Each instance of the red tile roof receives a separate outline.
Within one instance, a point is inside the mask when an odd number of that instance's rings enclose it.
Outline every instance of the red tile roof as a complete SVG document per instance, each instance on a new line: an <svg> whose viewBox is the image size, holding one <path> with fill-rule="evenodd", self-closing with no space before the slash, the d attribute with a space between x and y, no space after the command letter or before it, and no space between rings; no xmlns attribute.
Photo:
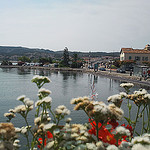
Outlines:
<svg viewBox="0 0 150 150"><path fill-rule="evenodd" d="M142 53L150 54L150 50L139 49L127 48L123 48L122 47L121 52L126 53L139 53L144 54Z"/></svg>

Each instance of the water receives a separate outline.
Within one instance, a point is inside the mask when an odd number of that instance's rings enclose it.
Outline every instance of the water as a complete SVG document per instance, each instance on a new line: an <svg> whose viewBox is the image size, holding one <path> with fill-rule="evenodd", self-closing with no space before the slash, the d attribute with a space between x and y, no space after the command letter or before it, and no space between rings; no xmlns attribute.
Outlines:
<svg viewBox="0 0 150 150"><path fill-rule="evenodd" d="M4 113L8 112L9 109L21 104L21 102L17 101L17 97L21 95L25 95L36 102L38 100L37 93L38 89L35 84L31 82L31 78L32 79L34 75L43 75L47 76L53 81L49 84L45 84L45 86L44 87L52 91L51 98L52 96L52 107L55 108L59 105L64 105L69 109L71 110L71 114L72 115L68 116L72 118L72 123L84 123L88 121L88 119L86 115L85 115L83 111L74 111L73 108L74 106L70 104L70 100L73 98L80 96L86 96L90 95L91 91L91 87L92 79L93 81L94 79L96 92L98 93L98 100L107 103L107 98L113 94L117 94L123 90L119 85L120 85L121 81L117 80L110 79L102 76L96 76L79 72L78 73L74 72L64 72L44 70L16 69L18 68L0 68L0 122L4 122L7 120L3 116ZM13 119L13 121L12 121L16 127L20 127L24 125L24 121L18 114L17 118ZM33 121L35 110L33 110L33 113L30 113L28 119L30 124L33 124ZM126 101L123 101L123 103L122 107L125 112L125 115L127 115ZM142 87L138 85L134 85L136 86L132 89L132 91L137 90ZM136 112L136 107L133 107L133 112ZM147 89L150 94L150 89L149 89L145 87L143 88Z"/></svg>

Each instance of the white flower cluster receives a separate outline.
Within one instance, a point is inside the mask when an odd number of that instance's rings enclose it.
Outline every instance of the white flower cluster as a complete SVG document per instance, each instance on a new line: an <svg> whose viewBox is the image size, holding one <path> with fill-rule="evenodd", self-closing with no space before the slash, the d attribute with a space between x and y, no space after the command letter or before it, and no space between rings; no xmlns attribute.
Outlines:
<svg viewBox="0 0 150 150"><path fill-rule="evenodd" d="M13 147L16 149L18 149L22 146L20 145L19 144L20 140L16 139L13 144Z"/></svg>
<svg viewBox="0 0 150 150"><path fill-rule="evenodd" d="M22 95L20 96L16 99L22 102L23 102L24 105L20 105L16 107L15 107L14 111L15 113L19 113L24 112L28 109L29 111L33 109L33 106L34 102L28 98L27 99L25 95ZM12 110L11 109L11 111L12 111Z"/></svg>
<svg viewBox="0 0 150 150"><path fill-rule="evenodd" d="M121 135L124 136L122 135L130 136L131 135L130 131L122 126L120 126L115 129L116 133L117 134Z"/></svg>
<svg viewBox="0 0 150 150"><path fill-rule="evenodd" d="M105 103L101 102L102 103L98 103L94 104L93 102L94 107L93 110L95 112L99 112L103 114L104 115L106 115L108 112L109 111L107 105Z"/></svg>
<svg viewBox="0 0 150 150"><path fill-rule="evenodd" d="M32 82L36 82L38 80L46 80L47 83L51 82L51 81L48 77L44 76L35 75L32 80Z"/></svg>
<svg viewBox="0 0 150 150"><path fill-rule="evenodd" d="M116 94L111 96L110 95L107 99L109 103L110 101L114 103L119 102L123 99L122 98L120 94Z"/></svg>
<svg viewBox="0 0 150 150"><path fill-rule="evenodd" d="M150 134L147 133L140 136L136 137L135 137L132 139L131 144L133 145L132 150L142 150L140 149L145 150L150 150Z"/></svg>
<svg viewBox="0 0 150 150"><path fill-rule="evenodd" d="M31 128L31 125L30 127L28 126L23 126L20 131L20 133L25 134L26 134L29 128Z"/></svg>
<svg viewBox="0 0 150 150"><path fill-rule="evenodd" d="M89 150L105 150L103 142L99 141L95 143L96 142L91 142L91 136L88 132L88 128L84 125L80 124L75 124L69 125L71 124L67 124L58 132L56 133L58 134L54 136L63 136L63 138L60 144L61 147L65 147L62 149L66 150L70 149L70 150L74 149L72 150L86 150L84 149Z"/></svg>
<svg viewBox="0 0 150 150"><path fill-rule="evenodd" d="M44 131L50 130L52 127L56 125L57 124L51 123L47 124L45 124L43 130L44 128Z"/></svg>
<svg viewBox="0 0 150 150"><path fill-rule="evenodd" d="M51 94L51 91L47 89L43 88L40 88L38 92L39 93L38 96L41 97L39 96L44 97L45 97Z"/></svg>
<svg viewBox="0 0 150 150"><path fill-rule="evenodd" d="M120 92L120 94L117 94L110 96L107 98L108 102L112 102L113 103L118 107L120 107L122 103L124 97L125 99L127 96L128 95L124 92Z"/></svg>
<svg viewBox="0 0 150 150"><path fill-rule="evenodd" d="M10 120L15 117L15 114L10 112L11 113L4 113L4 117L6 117Z"/></svg>
<svg viewBox="0 0 150 150"><path fill-rule="evenodd" d="M70 110L69 110L65 107L67 106L62 105L58 106L55 110L55 114L58 115L69 115L70 114Z"/></svg>
<svg viewBox="0 0 150 150"><path fill-rule="evenodd" d="M50 105L52 101L52 98L48 96L46 98L45 96L42 100L38 100L35 104L35 107L39 106L44 103Z"/></svg>
<svg viewBox="0 0 150 150"><path fill-rule="evenodd" d="M131 142L133 144L141 143L139 144L146 144L150 145L150 134L143 134L145 135L134 137Z"/></svg>
<svg viewBox="0 0 150 150"><path fill-rule="evenodd" d="M134 84L132 83L123 83L119 85L121 86L119 87L128 88L128 89L134 86Z"/></svg>
<svg viewBox="0 0 150 150"><path fill-rule="evenodd" d="M90 100L89 97L85 96L83 97L74 98L69 102L72 104L77 104L81 102L88 101Z"/></svg>
<svg viewBox="0 0 150 150"><path fill-rule="evenodd" d="M140 96L138 95L143 95L147 94L147 91L145 89L141 89L138 91L134 91L134 94Z"/></svg>

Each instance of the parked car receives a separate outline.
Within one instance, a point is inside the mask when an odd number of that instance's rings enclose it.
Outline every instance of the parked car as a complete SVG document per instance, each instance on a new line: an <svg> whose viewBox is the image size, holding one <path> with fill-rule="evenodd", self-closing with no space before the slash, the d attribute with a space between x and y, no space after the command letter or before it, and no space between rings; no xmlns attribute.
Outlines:
<svg viewBox="0 0 150 150"><path fill-rule="evenodd" d="M118 68L117 71L117 73L125 73L127 72L123 69L122 68Z"/></svg>
<svg viewBox="0 0 150 150"><path fill-rule="evenodd" d="M94 69L93 66L88 66L89 69Z"/></svg>
<svg viewBox="0 0 150 150"><path fill-rule="evenodd" d="M106 69L104 68L99 68L100 71L106 71Z"/></svg>

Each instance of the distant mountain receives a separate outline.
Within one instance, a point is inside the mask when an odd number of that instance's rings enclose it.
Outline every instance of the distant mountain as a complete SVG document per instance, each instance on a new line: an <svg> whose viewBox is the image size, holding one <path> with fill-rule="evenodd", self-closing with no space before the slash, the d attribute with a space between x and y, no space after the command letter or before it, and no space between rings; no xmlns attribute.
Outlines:
<svg viewBox="0 0 150 150"><path fill-rule="evenodd" d="M38 59L40 57L46 57L61 58L63 55L63 50L59 51L54 51L46 49L31 48L21 47L4 46L0 46L0 58L1 62L3 60L18 60L18 57L22 56L26 56L32 59L32 60L34 59ZM95 57L110 56L119 57L119 52L113 52L109 53L103 52L75 52L69 51L69 55L71 56L75 53L77 53L79 57Z"/></svg>
<svg viewBox="0 0 150 150"><path fill-rule="evenodd" d="M4 46L0 46L0 55L11 55L9 56L14 55L24 55L30 53L52 53L54 52L50 50L40 49L35 49L34 47L34 49L22 47L14 47Z"/></svg>

